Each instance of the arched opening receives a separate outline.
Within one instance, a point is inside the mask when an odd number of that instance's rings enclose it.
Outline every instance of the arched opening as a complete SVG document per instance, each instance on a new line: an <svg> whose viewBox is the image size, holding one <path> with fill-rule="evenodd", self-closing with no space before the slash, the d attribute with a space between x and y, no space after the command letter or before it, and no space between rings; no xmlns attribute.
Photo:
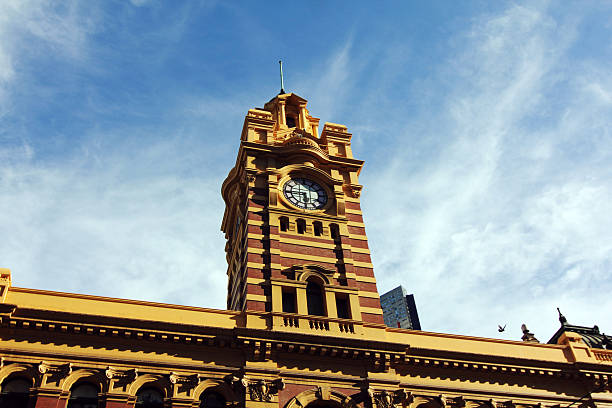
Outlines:
<svg viewBox="0 0 612 408"><path fill-rule="evenodd" d="M296 223L297 225L297 230L298 234L305 234L306 228L306 224L305 220L301 219L298 219Z"/></svg>
<svg viewBox="0 0 612 408"><path fill-rule="evenodd" d="M324 295L321 285L316 282L312 280L308 280L306 290L307 302L308 314L311 315L321 316L325 316Z"/></svg>
<svg viewBox="0 0 612 408"><path fill-rule="evenodd" d="M323 233L323 226L321 222L319 221L315 221L313 224L314 235L317 236L321 236Z"/></svg>
<svg viewBox="0 0 612 408"><path fill-rule="evenodd" d="M70 397L68 403L67 408L98 408L98 388L90 383L76 383L71 389Z"/></svg>
<svg viewBox="0 0 612 408"><path fill-rule="evenodd" d="M151 387L144 387L139 390L136 394L136 401L135 408L163 408L164 404L163 399L163 395L158 389Z"/></svg>
<svg viewBox="0 0 612 408"><path fill-rule="evenodd" d="M28 406L29 398L29 390L31 385L31 381L21 378L9 378L3 382L0 395L0 406L4 408L20 408Z"/></svg>
<svg viewBox="0 0 612 408"><path fill-rule="evenodd" d="M226 405L226 401L223 396L216 392L205 392L200 399L200 408L224 408Z"/></svg>
<svg viewBox="0 0 612 408"><path fill-rule="evenodd" d="M280 218L280 231L283 232L287 232L289 229L289 221L288 217L283 217L285 216L281 217Z"/></svg>

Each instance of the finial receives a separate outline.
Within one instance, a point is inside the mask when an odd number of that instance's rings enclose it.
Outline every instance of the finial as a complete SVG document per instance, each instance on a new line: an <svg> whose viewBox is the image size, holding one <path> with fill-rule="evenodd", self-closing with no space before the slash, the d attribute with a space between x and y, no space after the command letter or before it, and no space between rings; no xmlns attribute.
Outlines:
<svg viewBox="0 0 612 408"><path fill-rule="evenodd" d="M283 94L285 93L284 86L283 70L282 67L282 60L279 60L280 70L280 71L281 89L279 94Z"/></svg>
<svg viewBox="0 0 612 408"><path fill-rule="evenodd" d="M567 324L567 320L563 314L561 312L559 307L557 307L557 309L559 316L559 320L561 324L563 326Z"/></svg>
<svg viewBox="0 0 612 408"><path fill-rule="evenodd" d="M529 331L525 323L521 324L521 329L523 333L522 339L524 342L539 343L539 341L534 335L534 334Z"/></svg>

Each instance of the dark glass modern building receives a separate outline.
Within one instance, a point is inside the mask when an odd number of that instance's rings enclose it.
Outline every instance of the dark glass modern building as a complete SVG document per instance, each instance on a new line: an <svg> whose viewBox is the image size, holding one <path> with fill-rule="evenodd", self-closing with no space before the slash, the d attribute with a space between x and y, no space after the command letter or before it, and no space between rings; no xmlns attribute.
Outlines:
<svg viewBox="0 0 612 408"><path fill-rule="evenodd" d="M380 296L380 300L383 311L383 317L385 324L389 327L393 327L418 330L421 330L421 327L413 294L408 295L405 289L401 285L394 289Z"/></svg>

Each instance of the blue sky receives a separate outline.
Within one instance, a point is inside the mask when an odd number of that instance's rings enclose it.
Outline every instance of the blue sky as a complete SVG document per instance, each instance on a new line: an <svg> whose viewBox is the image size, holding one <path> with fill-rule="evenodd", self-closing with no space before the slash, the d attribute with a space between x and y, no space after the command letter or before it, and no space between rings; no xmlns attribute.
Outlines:
<svg viewBox="0 0 612 408"><path fill-rule="evenodd" d="M299 2L210 2L114 1L102 2L6 0L0 3L0 266L12 269L13 285L220 308L225 308L226 268L220 225L224 207L219 187L235 160L243 118L249 108L260 107L279 91L278 58L284 59L285 88L309 100L310 113L324 121L346 124L353 135L353 152L367 163L360 179L365 188L361 199L380 292L402 284L415 296L424 330L517 339L523 322L544 342L558 327L555 307L560 306L571 323L593 325L612 332L612 113L612 5L608 2ZM508 324L506 333L497 333L497 324Z"/></svg>

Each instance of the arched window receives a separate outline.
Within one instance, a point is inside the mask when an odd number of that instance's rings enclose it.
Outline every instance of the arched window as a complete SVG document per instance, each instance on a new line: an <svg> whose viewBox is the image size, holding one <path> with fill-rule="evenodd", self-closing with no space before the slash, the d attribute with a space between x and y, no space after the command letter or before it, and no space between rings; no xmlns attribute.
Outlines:
<svg viewBox="0 0 612 408"><path fill-rule="evenodd" d="M314 235L317 236L321 236L323 233L323 226L321 222L320 221L316 221L313 223Z"/></svg>
<svg viewBox="0 0 612 408"><path fill-rule="evenodd" d="M289 221L288 217L280 217L280 231L285 232L289 230Z"/></svg>
<svg viewBox="0 0 612 408"><path fill-rule="evenodd" d="M317 283L311 280L307 284L306 290L308 314L310 315L325 316L325 312L323 291L321 286Z"/></svg>
<svg viewBox="0 0 612 408"><path fill-rule="evenodd" d="M3 408L20 408L28 406L29 396L29 391L31 384L31 382L23 378L11 378L13 379L8 379L3 382L0 395L0 406Z"/></svg>
<svg viewBox="0 0 612 408"><path fill-rule="evenodd" d="M163 400L163 395L158 389L150 387L146 387L140 389L136 394L137 399L136 400L135 408L163 408L164 405Z"/></svg>
<svg viewBox="0 0 612 408"><path fill-rule="evenodd" d="M306 222L302 219L298 219L296 223L297 223L297 230L298 234L304 234L306 230Z"/></svg>
<svg viewBox="0 0 612 408"><path fill-rule="evenodd" d="M224 397L218 393L214 392L205 392L200 399L200 408L225 408L226 402Z"/></svg>
<svg viewBox="0 0 612 408"><path fill-rule="evenodd" d="M92 384L88 383L77 383L72 387L68 404L66 408L98 408L98 388Z"/></svg>

